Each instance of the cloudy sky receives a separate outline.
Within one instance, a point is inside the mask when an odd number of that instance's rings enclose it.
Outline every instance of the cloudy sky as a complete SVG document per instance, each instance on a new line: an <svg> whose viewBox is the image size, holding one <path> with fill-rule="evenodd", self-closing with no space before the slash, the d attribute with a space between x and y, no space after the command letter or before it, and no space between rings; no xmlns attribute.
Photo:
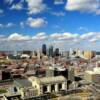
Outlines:
<svg viewBox="0 0 100 100"><path fill-rule="evenodd" d="M69 50L69 48L73 48L72 49L76 48L92 50L100 50L100 0L0 0L0 50L23 50L23 49L27 50L31 50L35 49L40 48L41 44L45 43L48 45L54 45L55 47L59 47L63 50Z"/></svg>

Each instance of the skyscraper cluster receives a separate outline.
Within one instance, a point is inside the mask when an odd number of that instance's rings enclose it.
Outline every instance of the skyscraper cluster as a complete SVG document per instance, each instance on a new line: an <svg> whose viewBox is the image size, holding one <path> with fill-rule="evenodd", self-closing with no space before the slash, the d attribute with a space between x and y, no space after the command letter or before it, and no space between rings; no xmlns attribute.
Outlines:
<svg viewBox="0 0 100 100"><path fill-rule="evenodd" d="M55 48L54 50L54 48L51 44L48 49L45 43L44 45L43 43L42 48L42 54L44 55L48 55L46 56L53 57L61 55L60 54L59 48Z"/></svg>

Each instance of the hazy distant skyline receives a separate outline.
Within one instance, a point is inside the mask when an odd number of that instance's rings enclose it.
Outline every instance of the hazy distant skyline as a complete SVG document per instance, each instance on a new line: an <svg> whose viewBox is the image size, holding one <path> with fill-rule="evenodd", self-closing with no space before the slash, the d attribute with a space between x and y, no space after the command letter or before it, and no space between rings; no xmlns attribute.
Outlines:
<svg viewBox="0 0 100 100"><path fill-rule="evenodd" d="M96 50L100 50L100 4L100 0L0 0L0 50L20 50L24 49L26 50L30 50L38 48L44 43L48 45L54 45L55 47L59 47L64 50L69 50L70 48L74 49L75 48Z"/></svg>

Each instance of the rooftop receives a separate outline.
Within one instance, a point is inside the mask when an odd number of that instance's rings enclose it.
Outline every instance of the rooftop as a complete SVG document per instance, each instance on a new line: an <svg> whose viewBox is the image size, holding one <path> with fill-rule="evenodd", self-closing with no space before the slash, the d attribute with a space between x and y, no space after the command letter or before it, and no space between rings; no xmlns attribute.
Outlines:
<svg viewBox="0 0 100 100"><path fill-rule="evenodd" d="M96 67L92 70L94 71L87 70L86 72L90 74L100 74L100 68L98 67Z"/></svg>
<svg viewBox="0 0 100 100"><path fill-rule="evenodd" d="M26 79L16 79L14 82L14 84L20 87L31 87L32 85L32 83Z"/></svg>
<svg viewBox="0 0 100 100"><path fill-rule="evenodd" d="M55 77L45 77L38 79L41 81L39 82L43 84L46 83L53 83L58 82L67 81L65 80L67 79L62 76L57 76Z"/></svg>

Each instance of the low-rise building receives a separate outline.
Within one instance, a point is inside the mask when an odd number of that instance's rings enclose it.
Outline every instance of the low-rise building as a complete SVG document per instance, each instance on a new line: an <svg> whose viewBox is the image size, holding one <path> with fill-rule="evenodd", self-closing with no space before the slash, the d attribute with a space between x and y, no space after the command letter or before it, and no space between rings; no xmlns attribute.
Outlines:
<svg viewBox="0 0 100 100"><path fill-rule="evenodd" d="M58 92L62 90L66 90L67 88L67 81L65 77L61 76L57 76L55 77L42 77L44 78L31 77L28 79L32 82L32 86L38 89L38 95L40 95L46 93L50 93L55 92L53 93Z"/></svg>
<svg viewBox="0 0 100 100"><path fill-rule="evenodd" d="M31 82L26 79L18 79L14 81L14 92L17 92L21 94L21 98L23 99L27 99L31 98L35 96L37 96L38 92L38 90L32 86L32 82Z"/></svg>
<svg viewBox="0 0 100 100"><path fill-rule="evenodd" d="M100 68L98 67L96 67L96 69L95 67L93 71L86 71L84 75L85 80L92 83L93 85L94 87L95 85L96 91L97 89L100 93Z"/></svg>
<svg viewBox="0 0 100 100"><path fill-rule="evenodd" d="M85 71L84 76L85 80L89 81L90 82L94 82L92 81L96 82L100 82L100 78L97 77L100 76L100 68L98 67L97 67L95 68L91 71L89 70Z"/></svg>

